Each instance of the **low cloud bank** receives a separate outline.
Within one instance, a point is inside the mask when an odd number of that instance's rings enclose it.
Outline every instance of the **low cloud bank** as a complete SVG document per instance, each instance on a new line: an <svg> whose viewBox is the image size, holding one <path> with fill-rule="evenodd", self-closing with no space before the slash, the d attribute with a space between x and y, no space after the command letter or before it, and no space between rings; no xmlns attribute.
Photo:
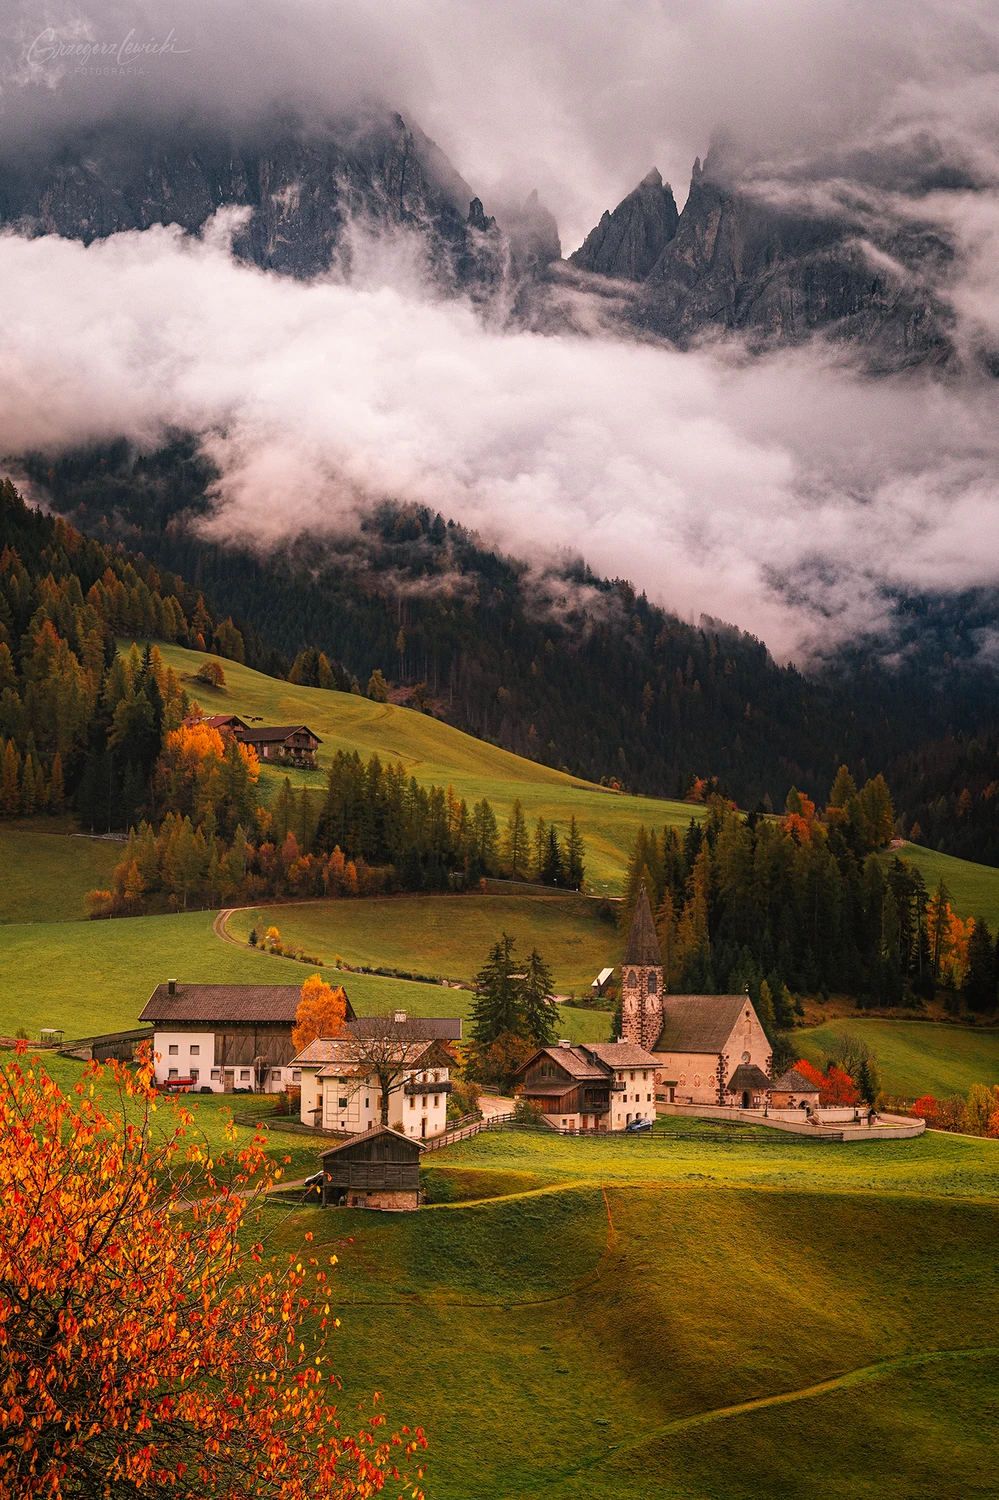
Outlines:
<svg viewBox="0 0 999 1500"><path fill-rule="evenodd" d="M7 291L0 331L0 451L56 450L122 435L149 449L173 429L193 431L222 470L213 531L266 546L304 530L352 532L362 509L385 499L426 503L542 569L568 550L604 574L626 576L676 612L724 617L764 638L777 655L798 659L886 624L885 589L949 591L999 583L999 389L988 379L947 382L912 376L871 382L820 346L751 360L732 345L683 354L623 340L543 336L488 328L466 304L436 300L424 285L412 245L382 246L349 285L330 279L305 284L269 275L232 259L232 212L218 216L201 240L158 228L93 244L0 235L0 281ZM986 265L999 220L995 202L979 198L966 314L998 333L999 307L974 268Z"/></svg>

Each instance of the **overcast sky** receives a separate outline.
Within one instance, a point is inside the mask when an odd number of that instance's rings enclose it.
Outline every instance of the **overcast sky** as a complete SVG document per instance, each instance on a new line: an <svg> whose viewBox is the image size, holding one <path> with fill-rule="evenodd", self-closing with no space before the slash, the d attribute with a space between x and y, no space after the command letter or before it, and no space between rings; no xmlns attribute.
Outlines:
<svg viewBox="0 0 999 1500"><path fill-rule="evenodd" d="M546 338L487 327L468 306L436 298L405 243L360 256L353 282L293 283L233 261L226 215L201 242L160 228L94 245L0 236L0 452L55 448L121 434L151 446L178 425L196 432L223 469L218 532L270 541L302 525L342 529L363 505L385 497L422 502L481 529L486 539L542 563L569 547L603 574L628 576L669 608L724 617L761 635L779 655L796 657L881 624L884 587L948 589L999 583L999 398L988 378L869 380L827 350L807 349L753 360L730 348L685 355L615 339ZM924 199L919 211L944 226L959 250L950 296L961 336L999 340L999 216L996 90L997 5L833 0L597 4L592 0L332 4L330 0L188 0L173 6L8 6L1 105L6 140L24 148L54 127L142 113L166 121L194 108L244 119L279 103L321 113L376 99L400 108L436 138L487 204L537 187L558 215L566 249L654 163L685 188L691 160L723 126L764 174L831 192L851 173L876 183L871 211L905 212L885 160L949 163L979 187ZM135 42L172 42L121 78L97 56L84 72L51 56L52 37L102 47L121 44L132 28Z"/></svg>

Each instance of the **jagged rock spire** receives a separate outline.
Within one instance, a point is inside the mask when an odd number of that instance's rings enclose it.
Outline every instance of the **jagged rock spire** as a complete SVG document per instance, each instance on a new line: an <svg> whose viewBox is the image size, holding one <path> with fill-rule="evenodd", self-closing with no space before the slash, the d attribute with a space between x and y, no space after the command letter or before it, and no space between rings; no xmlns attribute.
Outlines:
<svg viewBox="0 0 999 1500"><path fill-rule="evenodd" d="M633 917L631 928L623 962L627 965L634 965L640 967L662 967L662 958L648 895L643 880Z"/></svg>
<svg viewBox="0 0 999 1500"><path fill-rule="evenodd" d="M663 181L657 169L653 168L636 188L611 212L606 212L579 249L569 257L570 263L587 272L638 281L643 280L659 259L665 247L676 234L679 217L671 186Z"/></svg>

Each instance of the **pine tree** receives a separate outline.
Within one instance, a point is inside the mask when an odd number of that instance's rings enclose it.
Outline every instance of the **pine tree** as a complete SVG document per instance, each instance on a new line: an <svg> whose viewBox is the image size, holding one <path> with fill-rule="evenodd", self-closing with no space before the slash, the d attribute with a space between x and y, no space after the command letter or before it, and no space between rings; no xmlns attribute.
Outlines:
<svg viewBox="0 0 999 1500"><path fill-rule="evenodd" d="M773 1041L777 1032L772 996L770 986L767 980L763 980L760 986L759 994L755 1007L760 1022L769 1040Z"/></svg>
<svg viewBox="0 0 999 1500"><path fill-rule="evenodd" d="M543 818L539 816L536 823L533 838L533 874L538 882L543 881L545 858L548 845L548 836L547 827Z"/></svg>
<svg viewBox="0 0 999 1500"><path fill-rule="evenodd" d="M529 844L526 820L520 800L515 798L507 823L504 835L502 849L503 862L509 867L514 879L519 879L527 870L529 855ZM452 798L454 791L449 788Z"/></svg>
<svg viewBox="0 0 999 1500"><path fill-rule="evenodd" d="M569 886L576 890L582 890L584 885L585 869L585 845L574 814L570 820L565 846L566 875Z"/></svg>
<svg viewBox="0 0 999 1500"><path fill-rule="evenodd" d="M6 816L16 816L20 809L20 755L12 740L8 740L5 746L0 771L0 810Z"/></svg>
<svg viewBox="0 0 999 1500"><path fill-rule="evenodd" d="M996 951L987 925L981 917L973 922L968 942L968 964L964 987L964 995L969 1009L981 1014L990 1014L996 1010L997 998Z"/></svg>
<svg viewBox="0 0 999 1500"><path fill-rule="evenodd" d="M65 802L65 789L61 754L56 750L50 771L48 798L49 809L54 813L58 813L63 810Z"/></svg>
<svg viewBox="0 0 999 1500"><path fill-rule="evenodd" d="M534 947L529 957L521 990L523 1027L525 1036L536 1040L539 1045L549 1045L556 1040L559 1016L558 1009L553 997L554 982L552 971Z"/></svg>
<svg viewBox="0 0 999 1500"><path fill-rule="evenodd" d="M488 1047L505 1033L520 1034L523 1026L521 979L515 977L514 939L504 932L500 939L491 947L487 960L476 976L477 995L471 1010L471 1026L473 1038L480 1048Z"/></svg>

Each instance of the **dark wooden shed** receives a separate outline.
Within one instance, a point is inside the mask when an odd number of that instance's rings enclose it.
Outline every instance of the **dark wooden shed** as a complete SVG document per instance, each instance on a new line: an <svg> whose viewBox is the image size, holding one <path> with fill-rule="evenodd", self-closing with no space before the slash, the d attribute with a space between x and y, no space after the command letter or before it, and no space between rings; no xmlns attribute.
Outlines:
<svg viewBox="0 0 999 1500"><path fill-rule="evenodd" d="M423 1148L419 1141L408 1137L388 1127L381 1127L363 1133L322 1153L323 1183L323 1204L330 1205L397 1211L418 1209L420 1200L419 1163Z"/></svg>

